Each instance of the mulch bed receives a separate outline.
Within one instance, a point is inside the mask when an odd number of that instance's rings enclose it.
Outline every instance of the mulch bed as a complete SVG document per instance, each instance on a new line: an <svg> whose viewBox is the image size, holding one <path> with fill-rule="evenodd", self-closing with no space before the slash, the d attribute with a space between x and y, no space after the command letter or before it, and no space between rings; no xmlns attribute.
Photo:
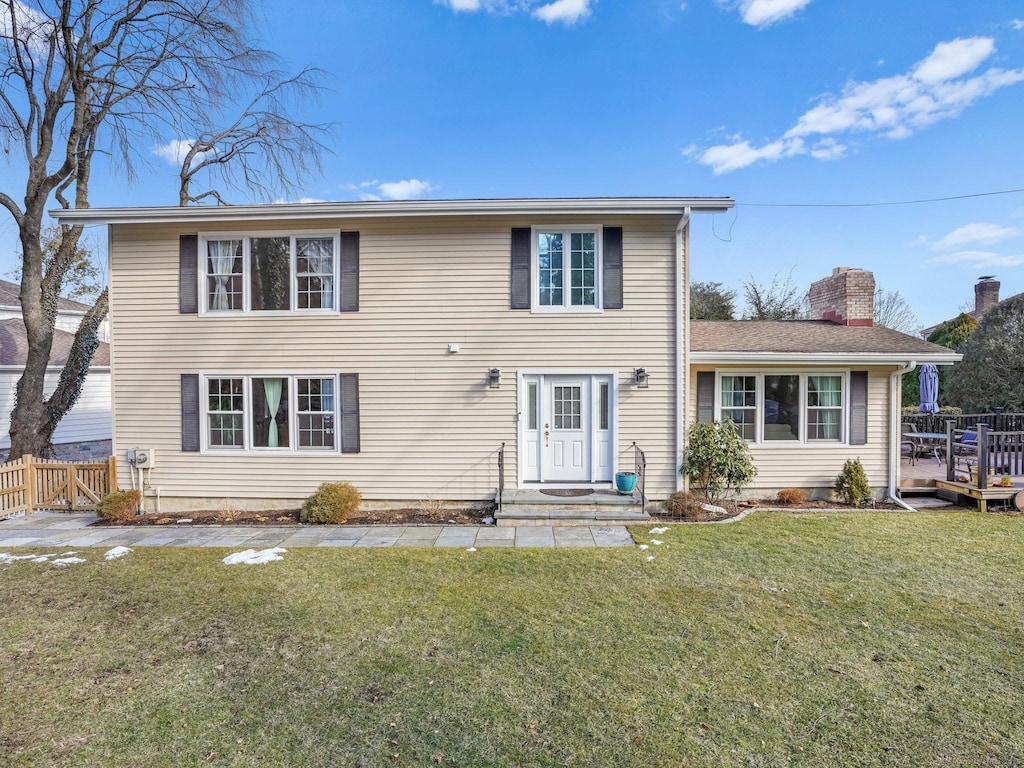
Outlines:
<svg viewBox="0 0 1024 768"><path fill-rule="evenodd" d="M120 521L99 520L91 525L98 526L118 525L147 526L174 525L299 525L299 510L260 511L218 510L199 511L157 515L150 513ZM404 525L445 524L480 525L483 518L491 514L487 509L461 508L426 509L409 507L394 509L365 510L347 520L343 525Z"/></svg>
<svg viewBox="0 0 1024 768"><path fill-rule="evenodd" d="M766 509L786 511L797 513L826 510L859 511L904 511L901 506L888 502L883 503L877 502L872 506L860 507L835 501L821 500L810 500L798 503L782 504L775 500L746 500L736 503L725 503L725 513L710 513L702 509L691 510L684 514L673 514L662 512L653 517L659 522L719 522L733 518L750 509Z"/></svg>

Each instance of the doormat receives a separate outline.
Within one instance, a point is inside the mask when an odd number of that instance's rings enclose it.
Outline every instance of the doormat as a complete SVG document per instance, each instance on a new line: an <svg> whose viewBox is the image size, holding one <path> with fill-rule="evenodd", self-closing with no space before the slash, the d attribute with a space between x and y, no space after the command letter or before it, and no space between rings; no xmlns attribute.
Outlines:
<svg viewBox="0 0 1024 768"><path fill-rule="evenodd" d="M540 493L547 495L559 497L580 497L593 494L593 489L543 489Z"/></svg>

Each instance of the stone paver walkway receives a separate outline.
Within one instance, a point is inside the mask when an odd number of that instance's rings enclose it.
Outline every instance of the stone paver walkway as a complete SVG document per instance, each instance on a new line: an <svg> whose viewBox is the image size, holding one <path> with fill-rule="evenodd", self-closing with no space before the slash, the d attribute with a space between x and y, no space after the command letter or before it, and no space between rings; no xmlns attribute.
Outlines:
<svg viewBox="0 0 1024 768"><path fill-rule="evenodd" d="M541 526L519 527L469 526L246 526L218 525L118 526L88 527L98 519L95 515L39 512L27 517L16 517L0 522L0 550L22 546L67 548L128 546L215 547L258 549L279 546L287 548L304 547L493 547L613 547L634 546L634 541L624 526Z"/></svg>

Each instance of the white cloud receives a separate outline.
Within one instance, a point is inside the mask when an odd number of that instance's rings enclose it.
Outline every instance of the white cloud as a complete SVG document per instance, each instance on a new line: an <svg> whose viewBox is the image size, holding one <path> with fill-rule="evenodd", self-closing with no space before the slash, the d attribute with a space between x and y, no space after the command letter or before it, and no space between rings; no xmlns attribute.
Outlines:
<svg viewBox="0 0 1024 768"><path fill-rule="evenodd" d="M841 159L846 157L847 147L831 138L823 139L812 147L809 153L813 158L820 160L832 160Z"/></svg>
<svg viewBox="0 0 1024 768"><path fill-rule="evenodd" d="M359 199L368 201L377 200L405 200L417 198L440 187L428 182L416 178L392 182L379 182L375 180L371 182L364 182L358 185L359 190L374 190L360 192ZM356 189L355 185L347 185L352 189Z"/></svg>
<svg viewBox="0 0 1024 768"><path fill-rule="evenodd" d="M990 223L978 222L968 224L957 228L939 240L933 242L922 236L916 240L915 244L925 245L933 251L954 251L973 245L991 245L1020 235L1021 231L1017 228L1002 226Z"/></svg>
<svg viewBox="0 0 1024 768"><path fill-rule="evenodd" d="M810 4L811 0L740 0L735 5L738 9L742 20L749 25L763 27L769 26L792 16Z"/></svg>
<svg viewBox="0 0 1024 768"><path fill-rule="evenodd" d="M759 161L772 162L784 157L808 153L796 140L814 136L822 137L809 154L820 159L837 159L840 143L822 146L825 141L839 135L858 133L877 135L892 139L903 139L936 122L956 116L978 99L1024 80L1024 69L1006 70L993 67L975 76L966 77L996 50L991 38L968 38L939 43L928 56L904 74L868 81L848 83L839 96L825 96L817 106L804 113L781 138L757 148L739 137L730 145L714 146L696 155L699 161L711 167L716 175L748 166Z"/></svg>
<svg viewBox="0 0 1024 768"><path fill-rule="evenodd" d="M572 25L591 14L590 0L556 0L534 10L531 15L549 24L556 22Z"/></svg>
<svg viewBox="0 0 1024 768"><path fill-rule="evenodd" d="M990 268L1015 267L1024 265L1024 255L1004 255L986 251L961 251L934 257L928 260L929 263L934 263L975 268Z"/></svg>
<svg viewBox="0 0 1024 768"><path fill-rule="evenodd" d="M1024 30L1024 20L1020 19L1013 19L1010 23L1011 28L1016 31Z"/></svg>
<svg viewBox="0 0 1024 768"><path fill-rule="evenodd" d="M438 4L445 6L457 13L473 13L481 11L504 15L520 12L529 12L532 17L549 24L558 22L571 25L591 15L596 0L534 0L433 0Z"/></svg>
<svg viewBox="0 0 1024 768"><path fill-rule="evenodd" d="M283 198L278 198L272 202L274 204L306 204L327 202L323 199L304 196L294 200L287 200Z"/></svg>
<svg viewBox="0 0 1024 768"><path fill-rule="evenodd" d="M995 51L994 39L977 37L964 39L958 38L952 41L939 43L928 57L917 65L912 74L913 78L925 83L940 83L967 74L975 69Z"/></svg>
<svg viewBox="0 0 1024 768"><path fill-rule="evenodd" d="M163 145L155 145L152 149L153 154L164 159L172 165L180 167L190 149L193 147L193 140L179 139L175 139ZM198 153L196 158L199 159L206 153Z"/></svg>

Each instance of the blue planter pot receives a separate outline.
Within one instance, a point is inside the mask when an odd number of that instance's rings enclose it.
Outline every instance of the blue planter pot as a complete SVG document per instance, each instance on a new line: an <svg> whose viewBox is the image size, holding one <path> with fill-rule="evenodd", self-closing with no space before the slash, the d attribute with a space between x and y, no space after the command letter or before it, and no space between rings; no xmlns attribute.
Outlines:
<svg viewBox="0 0 1024 768"><path fill-rule="evenodd" d="M633 494L637 483L637 474L634 472L618 472L615 476L616 489L621 494Z"/></svg>

